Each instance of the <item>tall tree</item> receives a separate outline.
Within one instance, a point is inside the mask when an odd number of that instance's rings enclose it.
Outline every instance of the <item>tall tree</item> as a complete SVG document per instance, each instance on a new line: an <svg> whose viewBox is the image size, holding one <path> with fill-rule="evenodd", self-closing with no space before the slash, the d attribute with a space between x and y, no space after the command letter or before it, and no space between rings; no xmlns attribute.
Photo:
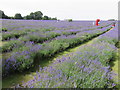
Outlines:
<svg viewBox="0 0 120 90"><path fill-rule="evenodd" d="M49 17L48 16L44 16L43 19L44 20L49 20Z"/></svg>
<svg viewBox="0 0 120 90"><path fill-rule="evenodd" d="M16 19L23 19L23 18L20 13L16 13L14 17Z"/></svg>
<svg viewBox="0 0 120 90"><path fill-rule="evenodd" d="M31 12L29 16L30 19L35 19L35 13Z"/></svg>
<svg viewBox="0 0 120 90"><path fill-rule="evenodd" d="M52 20L57 20L56 16L55 18L50 19Z"/></svg>
<svg viewBox="0 0 120 90"><path fill-rule="evenodd" d="M44 14L40 11L37 11L33 14L35 14L35 18L33 19L37 20L41 20L43 15Z"/></svg>
<svg viewBox="0 0 120 90"><path fill-rule="evenodd" d="M28 19L37 20L43 20L41 19L46 20L57 20L57 18L52 18L45 15L43 18L43 13L41 11L31 12L29 15L22 17L20 13L16 13L14 17L11 17L10 15L10 17L4 14L4 13L1 9L0 11L0 18L7 19L23 19L30 20Z"/></svg>
<svg viewBox="0 0 120 90"><path fill-rule="evenodd" d="M6 15L4 13L1 9L0 11L0 18L7 19L8 19L10 18Z"/></svg>
<svg viewBox="0 0 120 90"><path fill-rule="evenodd" d="M29 15L22 17L26 20L27 20L31 19L30 15Z"/></svg>
<svg viewBox="0 0 120 90"><path fill-rule="evenodd" d="M23 18L27 19L40 20L42 19L43 13L41 11L37 11L33 13L32 11L29 15L28 15Z"/></svg>

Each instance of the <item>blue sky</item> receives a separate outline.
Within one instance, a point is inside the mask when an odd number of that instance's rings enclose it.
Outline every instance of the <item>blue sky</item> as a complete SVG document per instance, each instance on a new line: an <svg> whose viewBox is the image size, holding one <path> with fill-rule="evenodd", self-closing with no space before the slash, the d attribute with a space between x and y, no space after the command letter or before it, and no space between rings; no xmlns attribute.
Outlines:
<svg viewBox="0 0 120 90"><path fill-rule="evenodd" d="M2 0L0 4L0 10L3 10L6 15L10 16L14 16L16 12L17 13L21 13L23 17L24 16L27 15L32 12L39 11L43 12L44 15L47 15L51 17L57 17L57 18L62 20L72 18L74 20L94 20L98 18L102 20L107 20L112 18L117 19L118 17L118 1L120 0L18 0Z"/></svg>

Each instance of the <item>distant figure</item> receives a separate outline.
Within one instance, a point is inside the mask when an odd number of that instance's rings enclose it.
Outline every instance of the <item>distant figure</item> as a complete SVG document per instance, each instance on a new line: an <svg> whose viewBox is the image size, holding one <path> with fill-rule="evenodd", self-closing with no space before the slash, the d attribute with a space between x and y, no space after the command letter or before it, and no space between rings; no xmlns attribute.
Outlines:
<svg viewBox="0 0 120 90"><path fill-rule="evenodd" d="M112 25L113 29L115 26L115 22L113 22Z"/></svg>
<svg viewBox="0 0 120 90"><path fill-rule="evenodd" d="M96 25L97 27L100 23L100 19L97 19L96 21Z"/></svg>

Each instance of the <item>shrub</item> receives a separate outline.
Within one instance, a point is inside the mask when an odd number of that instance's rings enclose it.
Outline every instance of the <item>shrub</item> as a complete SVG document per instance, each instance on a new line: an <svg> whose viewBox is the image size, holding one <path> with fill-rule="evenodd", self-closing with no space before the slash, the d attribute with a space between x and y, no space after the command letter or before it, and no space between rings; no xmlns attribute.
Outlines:
<svg viewBox="0 0 120 90"><path fill-rule="evenodd" d="M10 31L12 32L2 33L2 41L6 40L10 40L12 38L18 38L23 35L26 35L28 33L24 31Z"/></svg>
<svg viewBox="0 0 120 90"><path fill-rule="evenodd" d="M7 28L2 28L3 33L4 32L7 32L8 31Z"/></svg>
<svg viewBox="0 0 120 90"><path fill-rule="evenodd" d="M43 43L41 47L41 45L34 44L36 45L31 45L31 42L25 45L24 46L14 50L11 55L7 60L5 60L3 61L6 61L5 67L4 67L5 69L7 64L8 64L7 61L8 59L9 61L9 62L13 63L17 66L16 70L21 71L29 67L37 61L35 60L39 60L37 59L36 59L37 57L41 59L40 60L44 60L44 58L46 58L50 57L55 54L68 48L73 47L79 44L84 42L86 40L90 40L88 39L95 37L93 36L99 35L106 31L107 29L100 31L96 31L96 30L91 32L90 30L88 33L88 31L81 34L82 33L79 33L76 35L65 36L55 37L60 34L58 33L56 33L52 32L48 34L48 37L46 33L46 35L44 35L46 40L46 36L47 37L51 38L56 37L54 41L53 39L52 41L47 43ZM35 34L32 35L34 36L30 35L33 38L30 38L36 41L39 40L43 40L45 39L38 36L41 34L38 34L36 38ZM25 52L29 53L28 54L28 58L27 56L26 58L27 54L24 54L24 52ZM10 71L8 70L4 69L6 70L4 71ZM10 67L12 64L9 65ZM16 53L17 51L17 55Z"/></svg>
<svg viewBox="0 0 120 90"><path fill-rule="evenodd" d="M114 45L118 48L120 48L120 41L119 41Z"/></svg>
<svg viewBox="0 0 120 90"><path fill-rule="evenodd" d="M68 22L72 22L73 20L72 19L68 19Z"/></svg>

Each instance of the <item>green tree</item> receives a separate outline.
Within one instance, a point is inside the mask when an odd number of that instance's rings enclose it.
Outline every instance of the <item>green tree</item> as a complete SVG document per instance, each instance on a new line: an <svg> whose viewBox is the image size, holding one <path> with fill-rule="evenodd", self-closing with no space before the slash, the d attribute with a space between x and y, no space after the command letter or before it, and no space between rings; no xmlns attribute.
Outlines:
<svg viewBox="0 0 120 90"><path fill-rule="evenodd" d="M49 17L48 16L48 20L51 20L53 18Z"/></svg>
<svg viewBox="0 0 120 90"><path fill-rule="evenodd" d="M6 17L5 16L4 12L0 10L0 18Z"/></svg>
<svg viewBox="0 0 120 90"><path fill-rule="evenodd" d="M41 20L43 15L44 14L40 11L36 11L33 15L34 15L34 19L37 20Z"/></svg>
<svg viewBox="0 0 120 90"><path fill-rule="evenodd" d="M55 18L51 18L51 20L57 20L56 16Z"/></svg>
<svg viewBox="0 0 120 90"><path fill-rule="evenodd" d="M31 12L29 16L30 19L35 19L35 13Z"/></svg>
<svg viewBox="0 0 120 90"><path fill-rule="evenodd" d="M72 22L73 20L72 19L68 19L68 22Z"/></svg>
<svg viewBox="0 0 120 90"><path fill-rule="evenodd" d="M32 19L30 17L30 15L29 15L22 17L26 20Z"/></svg>
<svg viewBox="0 0 120 90"><path fill-rule="evenodd" d="M30 19L37 20L41 20L43 15L44 14L40 11L37 11L33 13L32 11L29 15L28 15L23 18L25 19Z"/></svg>
<svg viewBox="0 0 120 90"><path fill-rule="evenodd" d="M11 16L10 19L14 19L15 18Z"/></svg>
<svg viewBox="0 0 120 90"><path fill-rule="evenodd" d="M6 19L10 19L11 18L6 15L4 13L1 9L0 12L0 18Z"/></svg>
<svg viewBox="0 0 120 90"><path fill-rule="evenodd" d="M44 16L43 19L44 20L49 20L49 17L48 16Z"/></svg>
<svg viewBox="0 0 120 90"><path fill-rule="evenodd" d="M31 20L29 19L36 20L43 20L41 19L46 20L57 20L56 16L55 18L52 18L45 15L44 17L43 14L41 11L31 12L29 15L22 17L20 13L16 13L14 17L10 16L10 17L4 14L4 13L1 9L0 11L0 18L7 19L20 19Z"/></svg>
<svg viewBox="0 0 120 90"><path fill-rule="evenodd" d="M16 13L18 14L15 14L14 18L17 19L23 19L23 18L20 13Z"/></svg>

